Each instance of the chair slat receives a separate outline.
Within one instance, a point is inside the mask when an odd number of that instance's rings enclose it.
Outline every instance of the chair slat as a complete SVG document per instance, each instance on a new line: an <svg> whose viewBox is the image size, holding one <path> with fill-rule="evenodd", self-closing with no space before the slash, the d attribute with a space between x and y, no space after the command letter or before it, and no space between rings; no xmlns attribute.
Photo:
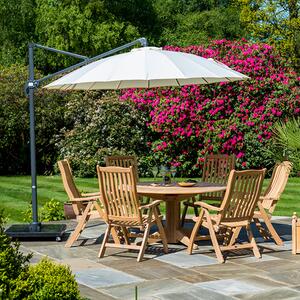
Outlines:
<svg viewBox="0 0 300 300"><path fill-rule="evenodd" d="M126 155L128 156L107 156L105 159L106 166L113 166L127 168L131 166L133 167L134 175L135 173L136 180L138 183L138 175L137 160L135 156L131 155Z"/></svg>
<svg viewBox="0 0 300 300"><path fill-rule="evenodd" d="M68 160L62 160L58 162L58 166L60 170L64 187L67 194L71 203L78 222L76 227L66 242L65 247L71 247L73 244L79 237L82 231L89 219L97 217L101 218L105 218L103 211L101 207L100 198L100 193L93 193L88 195L84 195L80 193L75 184L70 165ZM113 231L114 239L117 239Z"/></svg>
<svg viewBox="0 0 300 300"><path fill-rule="evenodd" d="M163 243L165 254L168 251L167 242L162 224L161 223L161 218L157 212L159 202L150 204L149 215L143 218L141 210L141 207L137 193L136 184L136 178L132 166L126 168L118 166L101 167L97 166L97 170L102 198L105 207L107 227L99 254L100 259L104 255L106 247L115 247L133 249L140 249L137 261L141 261L146 247L150 231L150 226L156 224L160 234L159 236ZM139 227L143 232L143 240L141 245L131 245L131 242L129 238L128 229L131 227ZM124 233L123 234L125 245L118 242L113 244L108 242L108 238L113 228L118 228L119 231Z"/></svg>
<svg viewBox="0 0 300 300"><path fill-rule="evenodd" d="M247 171L231 171L229 179L228 186L229 187L226 191L224 198L221 205L222 212L220 222L226 222L233 218L240 221L247 220L252 218L257 201L260 194L262 185L262 181L264 177L265 170L259 171L253 171L249 170Z"/></svg>
<svg viewBox="0 0 300 300"><path fill-rule="evenodd" d="M203 169L202 177L202 181L213 183L226 184L227 182L230 171L235 168L235 155L226 155L220 154L218 155L207 155L205 158ZM207 193L202 195L201 198L203 200L217 199L218 200L222 199L223 195L223 192L216 192L212 193Z"/></svg>
<svg viewBox="0 0 300 300"><path fill-rule="evenodd" d="M255 208L258 204L260 194L265 173L265 169L262 170L231 171L229 177L226 192L220 207L207 206L204 202L198 202L201 208L201 211L198 218L196 218L194 227L191 234L188 249L188 253L191 254L193 249L193 244L197 237L199 229L201 225L205 227L209 230L209 236L211 240L217 257L222 264L225 260L221 251L250 248L258 259L261 255L251 232L250 223L253 217ZM241 244L236 242L242 228L245 227L250 242ZM222 236L223 238L223 246L220 246L217 239L217 235ZM215 215L211 214L209 210L216 210L217 214Z"/></svg>

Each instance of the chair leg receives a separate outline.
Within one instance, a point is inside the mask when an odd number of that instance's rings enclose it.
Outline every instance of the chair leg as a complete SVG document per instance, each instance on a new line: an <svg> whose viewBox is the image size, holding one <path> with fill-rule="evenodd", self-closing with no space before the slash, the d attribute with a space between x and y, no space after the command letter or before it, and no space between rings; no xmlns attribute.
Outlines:
<svg viewBox="0 0 300 300"><path fill-rule="evenodd" d="M194 213L197 218L199 215L198 207L196 206L194 206Z"/></svg>
<svg viewBox="0 0 300 300"><path fill-rule="evenodd" d="M140 200L143 206L144 205L149 204L151 199L152 198L148 197L140 196ZM145 214L149 213L148 212L148 209L146 208L144 209L143 209L142 213Z"/></svg>
<svg viewBox="0 0 300 300"><path fill-rule="evenodd" d="M181 227L184 227L185 221L186 216L188 208L188 204L185 204L184 202L184 206L182 214L181 223Z"/></svg>
<svg viewBox="0 0 300 300"><path fill-rule="evenodd" d="M277 245L281 246L283 245L283 241L282 240L279 236L272 224L269 218L267 217L264 221L268 230L270 233L270 234L274 240Z"/></svg>
<svg viewBox="0 0 300 300"><path fill-rule="evenodd" d="M128 237L128 231L126 227L122 227L123 235L125 244L128 245L130 245L131 244Z"/></svg>
<svg viewBox="0 0 300 300"><path fill-rule="evenodd" d="M198 232L203 220L204 210L205 209L201 209L200 215L199 216L194 226L189 240L189 244L187 250L188 254L192 254L193 247L195 239L198 233Z"/></svg>
<svg viewBox="0 0 300 300"><path fill-rule="evenodd" d="M267 231L263 226L259 220L258 218L253 218L254 223L261 236L266 240L270 240L271 236L269 231L268 233Z"/></svg>
<svg viewBox="0 0 300 300"><path fill-rule="evenodd" d="M213 247L215 251L217 258L220 263L224 263L224 258L219 245L218 242L215 231L213 227L213 225L209 214L208 211L205 212L209 231L211 240L212 242Z"/></svg>
<svg viewBox="0 0 300 300"><path fill-rule="evenodd" d="M89 219L89 215L88 214L91 208L92 208L93 202L89 202L86 207L82 215L81 219L78 223L75 229L71 235L68 239L65 245L66 248L70 248L77 239L78 239L86 224Z"/></svg>
<svg viewBox="0 0 300 300"><path fill-rule="evenodd" d="M140 250L138 256L137 261L140 262L143 258L147 244L149 234L150 230L150 224L147 224L145 229L143 238Z"/></svg>
<svg viewBox="0 0 300 300"><path fill-rule="evenodd" d="M253 252L256 258L261 258L261 255L259 251L258 247L255 240L253 236L253 234L251 230L251 229L249 224L247 227L246 225L246 229L249 241L251 244Z"/></svg>
<svg viewBox="0 0 300 300"><path fill-rule="evenodd" d="M156 206L153 211L154 211L154 215L156 220L156 222L159 232L163 245L163 249L165 254L169 253L168 252L168 245L166 236L165 231L162 224L161 220L159 216L159 213Z"/></svg>
<svg viewBox="0 0 300 300"><path fill-rule="evenodd" d="M232 228L221 228L219 229L219 233L223 238L223 246L228 246L231 240L233 235L233 231Z"/></svg>
<svg viewBox="0 0 300 300"><path fill-rule="evenodd" d="M111 225L109 223L105 232L104 238L102 242L98 256L100 258L102 258L104 256L106 248L106 244L108 240L110 233L111 229Z"/></svg>
<svg viewBox="0 0 300 300"><path fill-rule="evenodd" d="M234 227L233 233L230 240L229 245L230 246L235 245L233 244L237 241L236 240L238 237L242 227L236 227L235 229Z"/></svg>
<svg viewBox="0 0 300 300"><path fill-rule="evenodd" d="M277 245L282 246L283 244L283 242L277 233L272 224L269 217L268 216L261 203L259 201L258 205L261 215L265 223L267 228L271 235Z"/></svg>

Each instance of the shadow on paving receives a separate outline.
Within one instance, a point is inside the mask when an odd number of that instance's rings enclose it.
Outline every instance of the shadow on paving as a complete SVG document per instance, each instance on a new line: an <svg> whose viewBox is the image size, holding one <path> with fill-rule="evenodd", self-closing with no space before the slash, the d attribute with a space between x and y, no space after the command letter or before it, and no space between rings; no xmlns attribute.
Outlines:
<svg viewBox="0 0 300 300"><path fill-rule="evenodd" d="M82 295L90 299L134 299L136 286L138 291L138 299L232 299L300 299L300 255L291 255L291 218L278 218L272 223L284 242L284 246L278 246L271 240L265 242L253 225L252 229L256 240L262 254L262 259L256 259L251 251L243 250L226 252L226 264L219 264L212 248L210 241L202 241L198 243L200 249L193 251L193 255L188 255L184 245L176 244L169 244L169 254L164 254L160 243L149 246L146 252L144 262L137 263L137 251L118 249L108 249L104 258L98 259L97 257L102 240L106 225L99 221L88 223L79 240L70 248L64 248L65 241L77 223L68 220L68 230L62 242L58 243L53 241L22 241L21 251L34 253L32 263L36 263L40 258L47 256L56 261L70 266L79 284ZM246 232L242 231L238 240L243 241L247 240ZM187 223L185 228L192 229L193 223ZM157 228L152 228L153 233ZM208 233L203 230L202 234Z"/></svg>

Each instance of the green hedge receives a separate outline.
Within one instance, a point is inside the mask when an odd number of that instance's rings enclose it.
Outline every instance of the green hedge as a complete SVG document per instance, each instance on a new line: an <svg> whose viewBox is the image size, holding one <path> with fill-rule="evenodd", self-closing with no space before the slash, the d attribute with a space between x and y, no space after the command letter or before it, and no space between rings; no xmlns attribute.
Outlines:
<svg viewBox="0 0 300 300"><path fill-rule="evenodd" d="M28 174L30 169L29 150L29 105L28 100L24 93L24 86L28 76L28 67L20 65L14 65L9 67L0 67L0 162L0 175L17 174ZM54 142L53 138L55 134L58 134L61 128L66 125L64 118L65 105L71 97L75 97L75 93L71 94L66 93L50 92L40 88L36 90L35 96L36 118L36 134L37 164L38 172L43 174L52 172L54 162L56 158L57 153L54 147ZM42 76L38 71L36 77Z"/></svg>
<svg viewBox="0 0 300 300"><path fill-rule="evenodd" d="M20 299L52 300L60 299L73 300L81 299L77 282L69 267L52 262L46 258L42 259L37 265L28 265L33 254L24 255L20 250L20 244L12 241L13 240L4 233L4 215L3 211L0 211L0 292L1 299L11 299L9 300Z"/></svg>
<svg viewBox="0 0 300 300"><path fill-rule="evenodd" d="M83 97L79 97L68 102L65 117L69 122L73 122L74 126L69 129L63 128L60 136L57 136L57 148L59 152L59 159L68 158L71 162L74 173L79 176L95 176L96 172L96 164L104 164L104 156L110 155L134 154L141 158L148 150L147 142L151 137L151 131L147 131L146 119L142 112L135 108L132 103L119 101L117 93L110 92L102 95L98 93L86 93Z"/></svg>

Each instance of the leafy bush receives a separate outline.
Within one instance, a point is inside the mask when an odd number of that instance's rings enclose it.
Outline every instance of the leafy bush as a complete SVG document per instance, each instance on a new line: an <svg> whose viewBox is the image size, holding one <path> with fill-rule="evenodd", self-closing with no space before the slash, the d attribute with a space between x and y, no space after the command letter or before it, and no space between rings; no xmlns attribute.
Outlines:
<svg viewBox="0 0 300 300"><path fill-rule="evenodd" d="M6 235L4 231L4 215L3 210L0 210L0 292L1 299L34 299L38 300L63 299L82 299L80 296L77 282L69 267L53 263L48 259L43 259L36 265L29 266L29 261L33 254L24 255L19 249L21 245L17 242L13 242L11 238Z"/></svg>
<svg viewBox="0 0 300 300"><path fill-rule="evenodd" d="M74 122L73 127L63 129L60 136L57 137L57 146L59 153L61 159L66 158L70 159L74 173L78 176L96 176L96 164L103 164L105 155L136 154L138 157L148 151L147 140L151 135L151 131L147 131L147 128L145 116L129 102L119 101L117 94L113 93L102 94L96 93L87 93L85 96L69 102L65 114L65 118Z"/></svg>
<svg viewBox="0 0 300 300"><path fill-rule="evenodd" d="M37 265L30 266L27 272L22 273L17 282L15 290L11 294L12 299L44 300L53 299L71 300L81 299L77 283L73 274L68 266L57 264L45 258L40 261Z"/></svg>
<svg viewBox="0 0 300 300"><path fill-rule="evenodd" d="M293 118L285 122L280 121L280 122L275 123L272 129L273 135L271 139L271 142L269 146L266 150L266 153L270 155L273 159L278 161L289 160L293 163L293 172L298 173L300 170L300 119Z"/></svg>
<svg viewBox="0 0 300 300"><path fill-rule="evenodd" d="M148 126L159 136L151 142L152 152L148 152L153 160L164 161L177 165L183 175L198 175L198 169L202 166L203 158L206 153L235 153L238 159L238 168L265 167L267 155L263 150L270 142L273 123L291 116L296 116L300 114L300 104L299 79L291 68L288 61L278 55L274 48L266 44L254 44L244 40L231 42L226 40L212 41L208 47L194 46L183 48L168 46L164 48L168 50L188 52L208 58L213 58L248 76L252 79L241 82L224 83L205 85L192 85L179 88L159 88L148 90L129 89L123 92L121 100L129 100L135 103L136 107L148 114Z"/></svg>
<svg viewBox="0 0 300 300"><path fill-rule="evenodd" d="M6 299L14 289L16 285L16 281L20 274L28 272L28 267L29 261L32 256L32 254L25 255L19 250L20 244L16 242L13 242L11 238L6 235L4 231L4 214L3 210L0 210L0 290L2 290L2 299Z"/></svg>
<svg viewBox="0 0 300 300"><path fill-rule="evenodd" d="M45 203L42 207L39 212L39 220L40 222L45 221L45 222L62 220L65 219L63 209L62 203L52 198L51 200ZM27 208L23 213L23 221L26 222L31 222L32 220L32 206L30 203Z"/></svg>
<svg viewBox="0 0 300 300"><path fill-rule="evenodd" d="M9 67L4 67L0 65L0 162L0 175L29 173L30 162L29 159L29 117L28 100L24 93L24 85L28 77L28 67L20 65L13 65ZM37 89L35 95L36 121L36 138L37 160L37 168L39 173L48 173L52 171L54 162L57 158L53 140L52 139L54 135L59 133L59 131L65 124L64 116L65 104L70 97L75 97L76 93L51 92L41 89ZM38 77L42 75L37 72L36 76Z"/></svg>
<svg viewBox="0 0 300 300"><path fill-rule="evenodd" d="M45 222L52 221L64 220L64 215L62 203L54 199L51 199L51 200L45 203L41 210L41 213L42 221L47 221Z"/></svg>

